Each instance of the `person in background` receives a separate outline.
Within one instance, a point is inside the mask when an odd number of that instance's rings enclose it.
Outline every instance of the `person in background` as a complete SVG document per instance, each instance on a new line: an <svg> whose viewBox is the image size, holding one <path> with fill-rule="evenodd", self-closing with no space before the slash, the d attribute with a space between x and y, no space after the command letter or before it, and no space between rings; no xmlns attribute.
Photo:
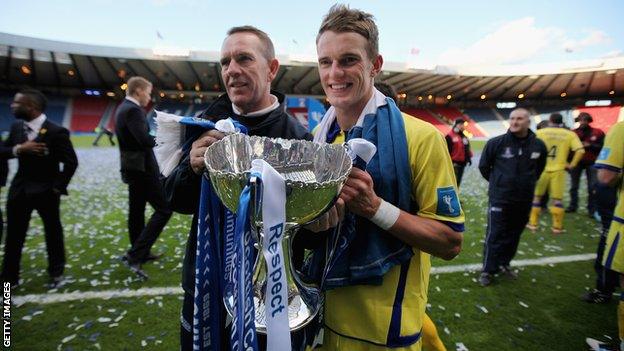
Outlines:
<svg viewBox="0 0 624 351"><path fill-rule="evenodd" d="M473 155L470 146L470 142L468 138L464 133L466 122L463 118L457 118L454 122L452 128L445 137L449 152L453 163L453 167L457 182L458 187L460 186L465 167L472 164L471 159Z"/></svg>
<svg viewBox="0 0 624 351"><path fill-rule="evenodd" d="M517 273L512 270L510 263L516 253L522 232L528 220L532 199L536 184L546 164L546 148L544 144L530 129L530 116L529 111L523 108L517 108L510 113L509 120L510 127L507 133L488 140L481 155L479 169L482 175L489 183L488 195L489 199L487 230L484 245L484 255L482 272L479 277L479 284L483 286L491 285L495 274L502 271L504 275L513 279L517 279Z"/></svg>
<svg viewBox="0 0 624 351"><path fill-rule="evenodd" d="M574 130L582 143L585 151L581 160L578 165L569 171L571 179L570 196L570 201L569 205L566 209L566 213L576 212L578 205L578 191L580 183L580 179L583 172L585 173L587 184L587 209L589 216L593 218L596 211L595 198L596 170L593 166L601 149L604 142L605 135L603 131L597 128L592 127L593 118L589 113L581 112L576 119L580 126Z"/></svg>
<svg viewBox="0 0 624 351"><path fill-rule="evenodd" d="M597 180L599 184L614 188L618 188L618 197L617 202L610 225L606 240L606 244L602 256L602 264L606 270L614 271L619 275L620 285L624 284L624 241L621 234L624 233L624 189L621 185L622 181L622 171L624 168L624 122L619 122L611 128L607 135L602 149L596 161L595 166L597 170ZM617 312L617 316L619 333L619 350L624 351L624 291L620 296ZM608 348L614 350L617 348Z"/></svg>
<svg viewBox="0 0 624 351"><path fill-rule="evenodd" d="M61 195L68 195L67 187L76 170L78 163L77 157L70 139L70 134L68 130L50 121L45 114L47 99L39 90L27 89L16 93L10 108L17 119L12 125L9 136L0 148L0 159L5 161L10 158L17 158L19 166L10 186L7 201L7 232L2 269L2 280L16 287L19 283L21 255L33 210L37 211L43 222L48 260L49 288L56 288L62 285L65 266L65 251L63 231L60 213L60 205Z"/></svg>
<svg viewBox="0 0 624 351"><path fill-rule="evenodd" d="M162 185L160 181L160 171L153 150L156 141L149 133L149 127L144 108L151 102L152 83L144 78L136 76L129 79L127 83L126 97L117 109L116 116L116 134L118 138L121 164L120 168L122 181L128 185L128 198L129 202L128 225L130 248L122 258L123 262L137 275L144 279L149 278L142 268L142 264L157 259L161 256L151 253L151 248L172 215L172 211L164 196ZM145 209L147 202L153 207L154 211L147 224L145 224Z"/></svg>
<svg viewBox="0 0 624 351"><path fill-rule="evenodd" d="M565 183L565 171L575 167L583 156L584 152L583 146L575 133L569 130L564 127L562 114L556 113L552 113L549 119L549 127L541 129L536 132L537 137L544 141L548 150L546 166L536 186L532 207L527 228L532 231L536 231L538 226L538 220L541 209L541 197L547 192L549 193L553 204L550 208L552 219L552 225L551 229L554 234L558 234L563 233L563 221L564 217L563 198ZM572 160L568 165L567 160L570 153L574 153Z"/></svg>
<svg viewBox="0 0 624 351"><path fill-rule="evenodd" d="M8 163L7 159L1 158L0 159L0 195L2 187L6 186L8 174ZM4 222L3 215L1 207L0 208L0 243L2 242L4 227ZM3 141L1 139L0 141L0 145L2 145Z"/></svg>

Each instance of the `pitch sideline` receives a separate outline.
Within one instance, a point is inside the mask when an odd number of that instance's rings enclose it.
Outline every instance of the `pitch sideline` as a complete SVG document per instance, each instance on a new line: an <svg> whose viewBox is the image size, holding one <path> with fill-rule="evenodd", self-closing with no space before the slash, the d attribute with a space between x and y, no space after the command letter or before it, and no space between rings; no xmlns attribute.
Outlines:
<svg viewBox="0 0 624 351"><path fill-rule="evenodd" d="M100 291L94 291L63 293L32 294L12 297L12 302L18 306L28 303L44 304L48 304L95 299L102 299L106 300L116 298L176 295L181 295L184 291L179 287L156 287L154 288L142 288L134 290L128 289L123 289ZM512 267L541 266L552 264L578 262L587 261L595 259L596 254L592 253L582 254L562 256L556 256L533 259L512 260ZM436 267L432 267L431 274L442 274L464 272L473 272L481 269L482 263L476 263L470 264Z"/></svg>

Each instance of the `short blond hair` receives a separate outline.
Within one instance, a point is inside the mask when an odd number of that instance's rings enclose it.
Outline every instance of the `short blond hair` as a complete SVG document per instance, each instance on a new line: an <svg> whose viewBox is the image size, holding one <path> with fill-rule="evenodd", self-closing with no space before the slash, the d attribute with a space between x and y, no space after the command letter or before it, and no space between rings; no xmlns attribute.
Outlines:
<svg viewBox="0 0 624 351"><path fill-rule="evenodd" d="M379 55L379 39L378 28L375 23L373 15L356 9L350 9L347 5L341 4L334 4L324 18L322 22L316 38L317 45L321 35L326 31L332 31L337 33L354 32L363 36L368 42L366 49L370 59L373 60Z"/></svg>
<svg viewBox="0 0 624 351"><path fill-rule="evenodd" d="M142 77L138 76L133 76L135 77L130 78L127 83L127 95L133 95L136 93L137 89L146 89L151 86L152 86L152 83L148 80Z"/></svg>

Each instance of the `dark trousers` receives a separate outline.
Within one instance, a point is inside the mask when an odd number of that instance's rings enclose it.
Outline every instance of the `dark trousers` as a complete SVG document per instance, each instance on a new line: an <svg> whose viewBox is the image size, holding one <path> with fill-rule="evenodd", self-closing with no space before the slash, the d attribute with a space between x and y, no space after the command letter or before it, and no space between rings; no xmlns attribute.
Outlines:
<svg viewBox="0 0 624 351"><path fill-rule="evenodd" d="M466 164L464 163L457 163L453 162L453 167L457 183L457 187L459 188L463 175Z"/></svg>
<svg viewBox="0 0 624 351"><path fill-rule="evenodd" d="M172 211L164 196L162 186L156 176L142 175L135 174L124 177L128 184L129 192L129 206L128 227L131 247L128 253L128 257L131 262L141 262L149 255L151 247L155 242L166 224L172 215ZM145 210L147 202L155 209L146 226L145 221Z"/></svg>
<svg viewBox="0 0 624 351"><path fill-rule="evenodd" d="M615 205L617 201L617 189L603 185L597 184L595 188L595 200L596 209L601 217L602 231L597 250L597 257L594 263L594 268L597 274L596 281L596 289L605 294L612 294L619 285L619 274L611 270L607 269L602 265L603 253L606 244L606 240L612 218Z"/></svg>
<svg viewBox="0 0 624 351"><path fill-rule="evenodd" d="M488 220L486 236L484 246L484 253L483 272L492 273L497 273L502 266L508 266L516 253L520 239L521 234L528 221L531 205L531 201L528 202L505 204L490 203L488 210Z"/></svg>
<svg viewBox="0 0 624 351"><path fill-rule="evenodd" d="M582 173L585 172L586 176L588 196L587 207L589 213L593 214L595 210L594 188L597 181L596 174L596 170L594 169L592 164L579 164L578 166L569 171L571 177L570 198L569 208L576 210L578 207L578 192Z"/></svg>
<svg viewBox="0 0 624 351"><path fill-rule="evenodd" d="M16 282L19 280L20 262L27 231L33 210L36 210L43 221L48 260L48 274L52 277L63 275L65 263L65 255L63 231L60 219L60 196L50 191L33 195L19 194L7 200L7 235L2 270L2 277L4 281Z"/></svg>

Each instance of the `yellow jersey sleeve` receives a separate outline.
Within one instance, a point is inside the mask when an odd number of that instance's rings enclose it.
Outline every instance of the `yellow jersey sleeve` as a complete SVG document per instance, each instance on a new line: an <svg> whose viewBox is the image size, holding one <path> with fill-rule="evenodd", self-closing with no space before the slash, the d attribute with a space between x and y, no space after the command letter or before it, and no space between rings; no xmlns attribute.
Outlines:
<svg viewBox="0 0 624 351"><path fill-rule="evenodd" d="M456 181L446 142L440 132L430 124L404 114L404 119L407 139L409 160L412 174L412 200L416 202L418 208L417 215L445 222L457 231L463 231L464 215L458 196Z"/></svg>
<svg viewBox="0 0 624 351"><path fill-rule="evenodd" d="M603 148L602 148L595 164L596 168L610 169L611 171L621 172L624 165L624 122L619 122L610 129L606 136Z"/></svg>

